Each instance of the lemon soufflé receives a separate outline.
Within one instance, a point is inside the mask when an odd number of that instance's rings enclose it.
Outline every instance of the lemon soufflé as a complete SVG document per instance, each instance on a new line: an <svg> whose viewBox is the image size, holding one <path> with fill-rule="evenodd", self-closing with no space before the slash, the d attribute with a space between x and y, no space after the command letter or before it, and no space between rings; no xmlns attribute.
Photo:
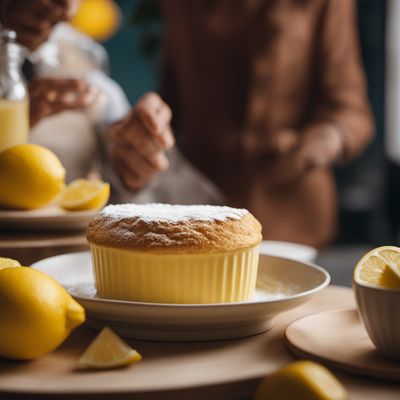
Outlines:
<svg viewBox="0 0 400 400"><path fill-rule="evenodd" d="M258 250L261 239L261 225L247 210L220 206L198 205L189 206L162 204L123 204L106 206L90 223L86 235L91 248L95 279L98 295L105 298L150 302L175 303L218 303L243 301L251 299L255 293L258 262Z"/></svg>

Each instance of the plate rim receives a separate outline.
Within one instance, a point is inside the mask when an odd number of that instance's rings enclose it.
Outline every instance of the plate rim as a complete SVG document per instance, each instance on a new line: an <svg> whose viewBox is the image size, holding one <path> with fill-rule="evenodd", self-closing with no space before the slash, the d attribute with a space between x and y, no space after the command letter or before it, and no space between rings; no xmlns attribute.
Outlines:
<svg viewBox="0 0 400 400"><path fill-rule="evenodd" d="M61 211L59 215L46 214L42 215L32 213L41 209L27 210L12 210L0 209L0 223L3 221L19 221L24 222L28 219L26 222L34 221L39 219L52 220L56 220L65 218L78 217L90 217L95 215L101 210L90 210L70 211L57 207ZM44 209L47 207L43 207Z"/></svg>

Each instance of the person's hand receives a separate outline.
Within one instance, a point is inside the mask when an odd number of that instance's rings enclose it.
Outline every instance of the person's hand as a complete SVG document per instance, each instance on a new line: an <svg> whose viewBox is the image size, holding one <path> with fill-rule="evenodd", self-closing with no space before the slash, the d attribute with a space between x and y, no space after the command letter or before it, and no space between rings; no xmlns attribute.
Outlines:
<svg viewBox="0 0 400 400"><path fill-rule="evenodd" d="M314 169L326 168L338 161L343 154L343 146L342 137L337 128L329 124L322 124L309 127L304 131L297 145L293 150L276 153L265 167L266 178L268 185L278 185L292 182L293 180L298 179L307 172Z"/></svg>
<svg viewBox="0 0 400 400"><path fill-rule="evenodd" d="M3 0L1 14L2 24L7 28L16 31L17 35L17 41L32 51L39 47L49 36L55 24L62 21L66 21L72 17L77 4L76 0Z"/></svg>
<svg viewBox="0 0 400 400"><path fill-rule="evenodd" d="M110 158L113 166L127 188L134 191L141 189L150 179L160 172L168 168L169 164L165 151L171 148L174 144L174 139L170 124L172 116L172 112L166 103L155 93L148 93L140 99L125 118L111 126L109 133L111 143L110 154Z"/></svg>
<svg viewBox="0 0 400 400"><path fill-rule="evenodd" d="M44 117L67 110L80 109L90 106L96 101L99 93L98 89L87 84L84 80L75 79L37 78L29 85L30 109L30 125L34 126L38 121Z"/></svg>

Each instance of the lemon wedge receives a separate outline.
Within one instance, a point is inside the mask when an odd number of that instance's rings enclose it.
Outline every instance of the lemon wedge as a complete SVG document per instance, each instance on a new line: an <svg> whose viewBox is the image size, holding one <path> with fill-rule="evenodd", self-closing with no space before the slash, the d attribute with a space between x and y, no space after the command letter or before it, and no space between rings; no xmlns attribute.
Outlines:
<svg viewBox="0 0 400 400"><path fill-rule="evenodd" d="M341 383L334 377L330 371L323 366L317 363L309 361L298 361L282 368L262 380L256 392L255 400L281 400L285 399L308 400L346 400L348 397L347 392Z"/></svg>
<svg viewBox="0 0 400 400"><path fill-rule="evenodd" d="M82 179L79 179L72 182L66 186L60 197L59 205L66 210L75 211L98 209L102 208L108 201L110 193L110 187L109 183L98 181Z"/></svg>
<svg viewBox="0 0 400 400"><path fill-rule="evenodd" d="M110 328L106 327L100 333L88 347L79 360L79 365L83 368L105 369L126 366L140 361L142 357L137 351L133 349L114 333Z"/></svg>
<svg viewBox="0 0 400 400"><path fill-rule="evenodd" d="M361 258L356 265L354 270L353 279L357 284L375 286L388 289L400 289L400 248L392 246L381 246L370 251Z"/></svg>
<svg viewBox="0 0 400 400"><path fill-rule="evenodd" d="M17 267L22 265L16 260L9 258L0 257L0 270L3 269L13 267Z"/></svg>

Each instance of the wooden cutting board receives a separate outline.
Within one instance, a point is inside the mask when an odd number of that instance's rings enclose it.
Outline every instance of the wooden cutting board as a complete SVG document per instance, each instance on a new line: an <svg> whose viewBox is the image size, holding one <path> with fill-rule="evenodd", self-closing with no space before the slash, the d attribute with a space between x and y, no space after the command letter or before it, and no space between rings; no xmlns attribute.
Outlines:
<svg viewBox="0 0 400 400"><path fill-rule="evenodd" d="M289 349L298 356L305 358L310 358L336 368L349 372L377 378L400 381L400 361L391 360L383 357L377 352L368 335L355 309L336 310L326 311L304 317L291 323L285 331L285 340Z"/></svg>

